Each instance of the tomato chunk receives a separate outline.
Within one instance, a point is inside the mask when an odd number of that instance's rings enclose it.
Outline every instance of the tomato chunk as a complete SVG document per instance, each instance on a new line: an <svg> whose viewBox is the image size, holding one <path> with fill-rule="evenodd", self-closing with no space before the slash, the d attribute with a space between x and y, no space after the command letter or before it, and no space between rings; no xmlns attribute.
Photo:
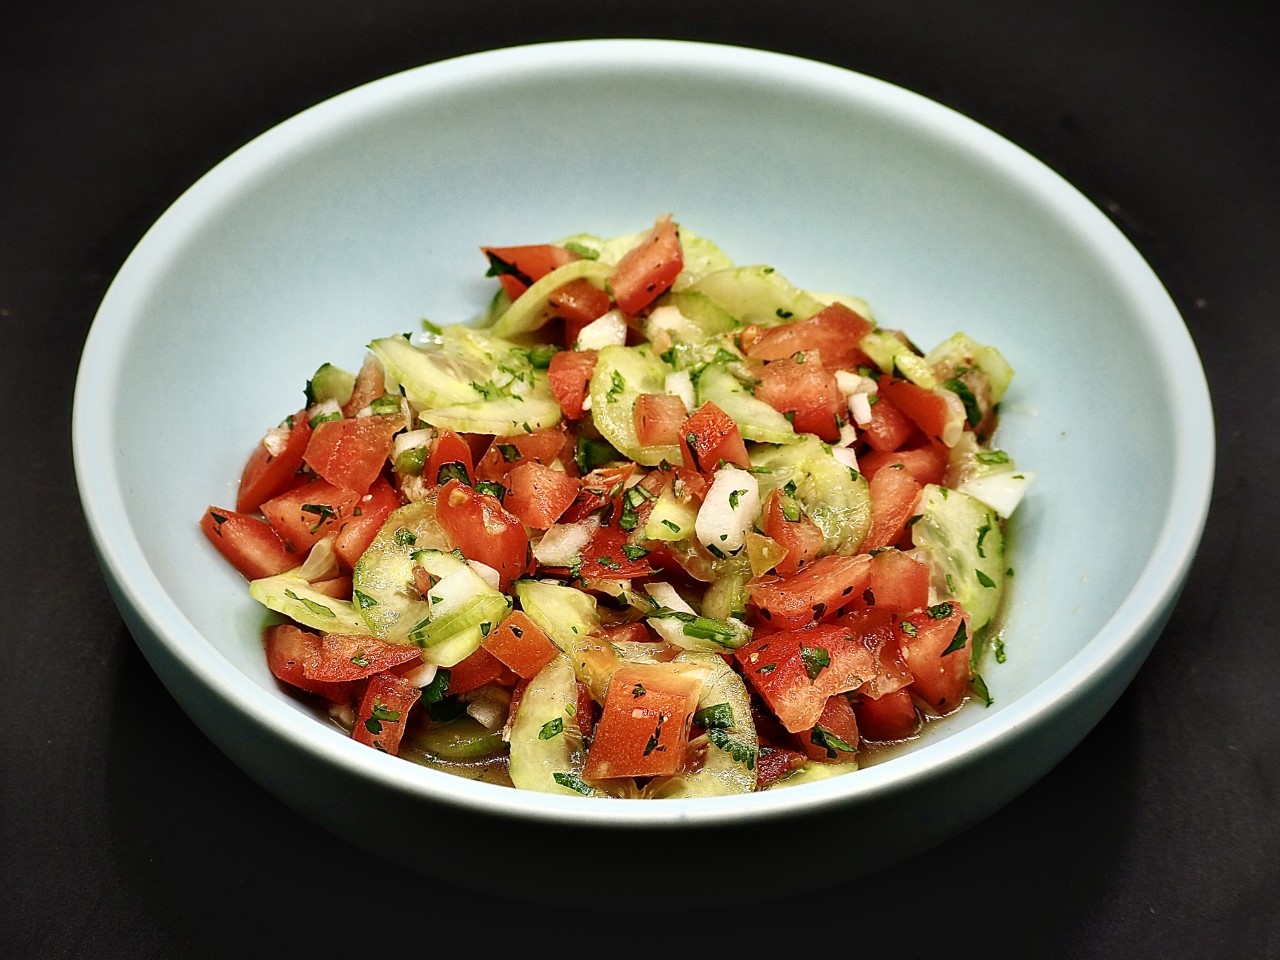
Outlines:
<svg viewBox="0 0 1280 960"><path fill-rule="evenodd" d="M596 350L562 350L551 356L547 373L551 387L566 418L575 420L581 417L591 377L594 371L598 354Z"/></svg>
<svg viewBox="0 0 1280 960"><path fill-rule="evenodd" d="M484 639L482 646L523 679L530 679L559 654L558 649L543 630L523 611L515 610Z"/></svg>
<svg viewBox="0 0 1280 960"><path fill-rule="evenodd" d="M246 579L253 580L282 573L299 565L303 558L292 552L269 524L254 516L209 506L201 520L201 529L210 542Z"/></svg>
<svg viewBox="0 0 1280 960"><path fill-rule="evenodd" d="M818 353L810 352L765 363L759 371L760 380L755 389L755 396L783 414L790 415L795 431L811 433L828 442L839 440L839 428L846 412L844 396L840 391L833 373L824 366Z"/></svg>
<svg viewBox="0 0 1280 960"><path fill-rule="evenodd" d="M453 478L468 484L474 484L475 472L472 449L467 440L452 430L445 429L440 431L431 443L426 463L423 470L423 478L426 483L433 485L443 484Z"/></svg>
<svg viewBox="0 0 1280 960"><path fill-rule="evenodd" d="M535 282L554 269L579 258L572 251L554 244L534 244L502 247L480 247L490 263L486 276L496 276L510 299L515 300Z"/></svg>
<svg viewBox="0 0 1280 960"><path fill-rule="evenodd" d="M376 399L386 394L385 377L385 370L380 360L373 354L369 352L355 378L351 396L342 407L342 416L353 418Z"/></svg>
<svg viewBox="0 0 1280 960"><path fill-rule="evenodd" d="M627 579L646 576L653 572L645 548L631 544L627 532L611 525L600 528L583 551L583 561L580 572L582 577L590 579Z"/></svg>
<svg viewBox="0 0 1280 960"><path fill-rule="evenodd" d="M482 645L449 669L448 693L452 695L470 692L488 683L502 680L509 673L505 664Z"/></svg>
<svg viewBox="0 0 1280 960"><path fill-rule="evenodd" d="M680 441L683 461L687 468L708 475L712 473L724 462L744 468L751 467L750 459L735 421L713 402L707 401L700 405L684 422L680 429Z"/></svg>
<svg viewBox="0 0 1280 960"><path fill-rule="evenodd" d="M389 673L380 673L370 678L359 708L353 734L353 739L392 755L398 753L409 711L421 696L421 690L403 678Z"/></svg>
<svg viewBox="0 0 1280 960"><path fill-rule="evenodd" d="M304 675L311 680L334 682L359 680L420 658L420 650L411 646L391 643L372 636L361 636L331 633L323 633L313 651L304 657L303 668Z"/></svg>
<svg viewBox="0 0 1280 960"><path fill-rule="evenodd" d="M619 668L611 678L583 773L587 779L670 775L679 771L683 765L691 719L701 690L701 683L692 677L658 664L635 664Z"/></svg>
<svg viewBox="0 0 1280 960"><path fill-rule="evenodd" d="M319 656L320 639L318 635L301 629L293 624L279 624L267 628L263 633L264 648L269 669L277 679L293 687L319 696L334 703L349 704L353 701L355 688L349 681L328 682L307 677L305 665L309 660L315 662Z"/></svg>
<svg viewBox="0 0 1280 960"><path fill-rule="evenodd" d="M871 406L871 421L861 427L861 434L873 451L895 451L919 433L913 421L885 394L877 394L876 401Z"/></svg>
<svg viewBox="0 0 1280 960"><path fill-rule="evenodd" d="M351 515L361 496L358 492L338 487L322 478L316 478L303 485L271 499L261 504L261 511L288 548L301 556L326 535L338 532L343 524Z"/></svg>
<svg viewBox="0 0 1280 960"><path fill-rule="evenodd" d="M530 460L516 465L506 476L508 491L504 500L504 507L525 524L536 529L546 530L558 520L577 497L579 481L560 470Z"/></svg>
<svg viewBox="0 0 1280 960"><path fill-rule="evenodd" d="M402 429L405 421L398 415L389 415L338 419L321 422L313 430L303 458L318 475L338 487L365 494L386 464L394 435Z"/></svg>
<svg viewBox="0 0 1280 960"><path fill-rule="evenodd" d="M810 759L821 762L847 763L856 761L859 739L859 731L856 715L846 695L839 694L829 698L813 728L800 732L800 739Z"/></svg>
<svg viewBox="0 0 1280 960"><path fill-rule="evenodd" d="M523 463L532 462L550 466L563 457L570 442L569 438L563 427L557 426L538 430L532 433L494 437L480 460L476 463L475 476L477 481L505 483L506 474Z"/></svg>
<svg viewBox="0 0 1280 960"><path fill-rule="evenodd" d="M868 358L858 346L860 339L873 329L874 324L842 303L833 303L807 319L770 328L753 338L744 338L743 347L749 357L764 360L780 360L788 358L799 352L818 351L824 366L833 371L839 369L852 371L868 363Z"/></svg>
<svg viewBox="0 0 1280 960"><path fill-rule="evenodd" d="M927 566L914 557L898 549L887 549L877 553L871 558L870 568L871 574L869 587L871 603L876 609L903 612L911 612L927 605L930 575Z"/></svg>
<svg viewBox="0 0 1280 960"><path fill-rule="evenodd" d="M610 282L614 300L624 313L634 316L650 304L670 287L683 268L683 257L677 227L669 214L659 217L649 234L635 247L623 255L616 267Z"/></svg>
<svg viewBox="0 0 1280 960"><path fill-rule="evenodd" d="M859 471L870 481L879 470L887 468L901 468L913 476L922 486L929 483L944 484L949 460L949 451L942 443L930 442L916 447L895 449L891 451L869 450L858 456Z"/></svg>
<svg viewBox="0 0 1280 960"><path fill-rule="evenodd" d="M584 278L578 278L553 291L547 300L564 322L564 345L571 349L576 342L578 334L583 327L608 312L612 305L609 295Z"/></svg>
<svg viewBox="0 0 1280 960"><path fill-rule="evenodd" d="M388 515L401 504L399 495L385 477L379 477L371 486L368 493L352 507L350 517L341 525L334 543L334 548L341 562L350 570L369 546Z"/></svg>
<svg viewBox="0 0 1280 960"><path fill-rule="evenodd" d="M441 487L437 502L437 519L453 544L468 558L485 564L499 572L501 590L508 591L512 581L524 573L528 563L528 536L522 522L506 510L498 499L491 494L481 493L453 478Z"/></svg>
<svg viewBox="0 0 1280 960"><path fill-rule="evenodd" d="M765 576L751 581L747 587L751 603L756 609L760 618L776 629L791 629L835 617L843 608L857 603L870 582L870 557L866 554L851 556L833 554L815 560L791 576Z"/></svg>
<svg viewBox="0 0 1280 960"><path fill-rule="evenodd" d="M898 625L898 635L904 657L914 678L910 686L913 693L932 710L940 714L949 713L962 703L972 676L970 666L972 643L968 615L959 603L951 601L934 605L905 617Z"/></svg>
<svg viewBox="0 0 1280 960"><path fill-rule="evenodd" d="M265 501L286 491L300 482L298 471L303 467L304 457L312 432L304 408L285 420L289 435L283 449L274 455L262 441L257 445L242 470L236 502L236 510L241 513L253 513Z"/></svg>
<svg viewBox="0 0 1280 960"><path fill-rule="evenodd" d="M905 687L876 699L861 696L853 707L861 735L865 740L875 742L888 742L911 739L920 731L921 718L912 696Z"/></svg>
<svg viewBox="0 0 1280 960"><path fill-rule="evenodd" d="M637 397L633 411L633 420L638 442L643 446L674 445L680 442L681 427L688 417L688 412L682 399L674 395L643 393Z"/></svg>
<svg viewBox="0 0 1280 960"><path fill-rule="evenodd" d="M824 536L821 530L803 511L797 499L781 488L775 487L766 498L762 511L763 528L765 535L773 539L787 551L786 555L773 569L779 576L790 576L819 555L824 542Z"/></svg>
<svg viewBox="0 0 1280 960"><path fill-rule="evenodd" d="M871 503L871 525L861 545L861 551L871 551L895 544L901 539L908 521L913 514L922 486L906 469L889 468L878 472L870 479L869 488Z"/></svg>

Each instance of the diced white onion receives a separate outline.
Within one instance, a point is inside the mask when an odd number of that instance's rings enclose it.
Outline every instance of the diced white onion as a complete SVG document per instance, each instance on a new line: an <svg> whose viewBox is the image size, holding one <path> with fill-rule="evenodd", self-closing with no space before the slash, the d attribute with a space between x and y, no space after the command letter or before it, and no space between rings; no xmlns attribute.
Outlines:
<svg viewBox="0 0 1280 960"><path fill-rule="evenodd" d="M688 322L679 309L672 305L664 305L655 308L648 314L647 323L649 331L660 330L670 332L681 328Z"/></svg>
<svg viewBox="0 0 1280 960"><path fill-rule="evenodd" d="M947 406L947 415L941 439L948 448L954 446L959 440L964 431L967 414L963 403L957 394L950 390L939 388L933 392L943 398Z"/></svg>
<svg viewBox="0 0 1280 960"><path fill-rule="evenodd" d="M1037 474L1031 471L1018 470L995 473L964 481L956 488L960 491L974 497L997 512L1001 518L1008 518L1016 509Z"/></svg>
<svg viewBox="0 0 1280 960"><path fill-rule="evenodd" d="M390 458L394 460L406 451L423 447L427 447L435 436L435 430L429 427L398 433L394 439Z"/></svg>
<svg viewBox="0 0 1280 960"><path fill-rule="evenodd" d="M840 437L839 441L835 444L835 448L845 448L850 446L857 440L857 430L855 426L846 423L840 426L839 431Z"/></svg>
<svg viewBox="0 0 1280 960"><path fill-rule="evenodd" d="M850 413L856 424L864 426L870 422L872 418L870 395L863 393L855 393L848 396L847 403Z"/></svg>
<svg viewBox="0 0 1280 960"><path fill-rule="evenodd" d="M468 566L478 574L486 582L496 590L500 590L501 577L500 572L488 565L476 560L467 560Z"/></svg>
<svg viewBox="0 0 1280 960"><path fill-rule="evenodd" d="M314 405L308 410L306 415L310 421L318 417L327 417L331 418L335 415L342 417L342 410L341 406L336 399L331 398Z"/></svg>
<svg viewBox="0 0 1280 960"><path fill-rule="evenodd" d="M692 412L696 405L696 401L694 388L689 371L683 370L666 374L664 388L667 394L679 397L684 403L687 412Z"/></svg>
<svg viewBox="0 0 1280 960"><path fill-rule="evenodd" d="M855 451L850 447L832 447L832 455L837 461L855 471L859 469Z"/></svg>
<svg viewBox="0 0 1280 960"><path fill-rule="evenodd" d="M759 483L754 475L737 467L725 466L716 471L711 485L705 495L695 521L695 535L704 546L713 547L724 552L731 552L740 548L745 541L745 537L760 509Z"/></svg>
<svg viewBox="0 0 1280 960"><path fill-rule="evenodd" d="M549 528L533 550L533 557L544 566L563 567L571 566L581 558L581 553L600 527L599 515L593 515L587 519L577 523L556 524Z"/></svg>
<svg viewBox="0 0 1280 960"><path fill-rule="evenodd" d="M400 674L401 678L418 688L423 688L427 686L434 680L438 666L432 663L424 663L419 666Z"/></svg>
<svg viewBox="0 0 1280 960"><path fill-rule="evenodd" d="M466 712L488 730L496 730L506 722L509 707L494 700L485 698L473 699L467 704Z"/></svg>
<svg viewBox="0 0 1280 960"><path fill-rule="evenodd" d="M670 583L660 581L643 584L644 589L655 602L668 609L696 615L696 611L689 605Z"/></svg>
<svg viewBox="0 0 1280 960"><path fill-rule="evenodd" d="M583 350L591 349L596 350L612 345L623 346L626 342L628 329L624 313L614 308L583 327L579 332L575 345L576 349Z"/></svg>
<svg viewBox="0 0 1280 960"><path fill-rule="evenodd" d="M272 457L279 456L287 448L290 432L289 428L281 426L268 429L262 442Z"/></svg>

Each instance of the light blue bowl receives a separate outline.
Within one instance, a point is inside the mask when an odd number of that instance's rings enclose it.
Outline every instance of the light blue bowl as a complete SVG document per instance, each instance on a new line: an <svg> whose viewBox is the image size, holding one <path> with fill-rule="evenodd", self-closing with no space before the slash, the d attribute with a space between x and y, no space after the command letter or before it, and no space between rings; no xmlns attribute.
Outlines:
<svg viewBox="0 0 1280 960"><path fill-rule="evenodd" d="M476 849L520 851L502 867L506 891L535 898L555 896L547 858L579 858L583 840L624 835L642 855L598 862L638 886L690 857L731 877L763 863L786 873L787 891L868 873L936 844L992 813L1046 773L1092 728L1131 680L1166 623L1202 533L1212 486L1214 432L1206 381L1187 329L1157 277L1111 222L1052 170L985 128L925 98L842 69L766 52L667 41L579 41L488 52L422 67L362 87L301 113L237 151L188 190L147 233L108 290L85 346L74 402L73 445L82 501L107 580L131 633L163 682L203 731L256 781L315 822L394 863L479 886L495 869ZM527 244L584 230L605 235L641 229L665 211L742 263L770 263L800 287L860 294L882 321L929 347L959 329L999 347L1016 369L998 439L1037 480L1015 519L1015 575L1004 634L1009 660L986 671L994 706L968 708L892 760L835 779L742 797L656 802L596 801L530 793L468 781L385 756L349 740L280 691L265 665L258 633L261 615L241 580L201 537L196 524L206 504L233 504L238 473L256 437L299 403L302 384L323 361L356 368L371 338L475 316L492 290L478 266L480 244Z"/></svg>

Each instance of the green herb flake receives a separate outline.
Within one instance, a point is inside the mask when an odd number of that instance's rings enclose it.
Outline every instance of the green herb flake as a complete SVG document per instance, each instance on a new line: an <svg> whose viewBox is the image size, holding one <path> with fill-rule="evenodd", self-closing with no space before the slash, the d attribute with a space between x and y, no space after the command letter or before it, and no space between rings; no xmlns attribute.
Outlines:
<svg viewBox="0 0 1280 960"><path fill-rule="evenodd" d="M961 620L954 636L947 648L942 651L942 657L963 649L968 642L968 636L965 622Z"/></svg>
<svg viewBox="0 0 1280 960"><path fill-rule="evenodd" d="M824 648L818 647L801 646L799 651L801 659L805 666L808 675L811 681L815 681L823 669L830 665L831 660L829 651Z"/></svg>
<svg viewBox="0 0 1280 960"><path fill-rule="evenodd" d="M977 579L980 585L985 588L992 589L996 588L996 584L995 581L980 569L976 569L975 571Z"/></svg>
<svg viewBox="0 0 1280 960"><path fill-rule="evenodd" d="M571 773L559 772L555 772L552 776L555 783L574 791L584 796L589 796L592 792L592 788L578 775Z"/></svg>
<svg viewBox="0 0 1280 960"><path fill-rule="evenodd" d="M710 728L707 732L708 740L719 749L727 753L736 762L744 765L749 770L754 770L756 762L756 751L745 744L732 738L724 729L716 728Z"/></svg>
<svg viewBox="0 0 1280 960"><path fill-rule="evenodd" d="M697 710L692 718L694 724L705 729L726 729L734 727L734 717L732 709L728 702L708 706Z"/></svg>
<svg viewBox="0 0 1280 960"><path fill-rule="evenodd" d="M563 718L557 716L548 721L541 726L538 735L538 739L544 741L550 740L561 734L564 729L564 722Z"/></svg>

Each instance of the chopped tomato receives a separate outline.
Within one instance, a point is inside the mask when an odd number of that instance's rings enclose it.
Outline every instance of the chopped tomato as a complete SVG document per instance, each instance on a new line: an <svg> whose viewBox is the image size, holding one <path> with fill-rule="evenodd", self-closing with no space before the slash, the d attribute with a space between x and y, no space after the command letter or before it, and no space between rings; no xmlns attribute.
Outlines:
<svg viewBox="0 0 1280 960"><path fill-rule="evenodd" d="M602 467L591 471L581 479L577 498L561 518L561 522L575 523L607 505L612 504L611 516L620 515L626 483L635 469L635 464L629 462L619 466Z"/></svg>
<svg viewBox="0 0 1280 960"><path fill-rule="evenodd" d="M636 315L669 289L683 267L683 257L677 227L669 214L659 217L650 233L635 247L623 255L615 269L610 282L614 300L622 311L631 316Z"/></svg>
<svg viewBox="0 0 1280 960"><path fill-rule="evenodd" d="M854 705L854 711L863 740L875 742L889 742L910 739L918 733L921 725L921 719L913 698L908 689L902 688L875 699L861 696Z"/></svg>
<svg viewBox="0 0 1280 960"><path fill-rule="evenodd" d="M490 267L486 275L496 276L511 300L515 300L535 282L554 269L579 258L572 251L554 244L536 244L529 245L502 247L480 247L490 262Z"/></svg>
<svg viewBox="0 0 1280 960"><path fill-rule="evenodd" d="M501 590L508 591L512 582L526 571L528 562L528 536L522 523L504 508L499 500L491 494L481 493L455 479L451 479L441 488L437 501L437 519L453 544L468 558L485 564L499 572Z"/></svg>
<svg viewBox="0 0 1280 960"><path fill-rule="evenodd" d="M793 497L781 488L775 488L766 497L762 512L763 528L765 535L773 539L787 551L786 555L774 568L774 572L781 576L790 576L819 555L824 542L824 536L821 530L803 511L797 499Z"/></svg>
<svg viewBox="0 0 1280 960"><path fill-rule="evenodd" d="M359 499L351 509L351 513L339 529L334 544L335 552L347 569L353 569L360 557L372 542L381 526L389 514L401 504L399 495L385 477L378 477L371 486L368 493Z"/></svg>
<svg viewBox="0 0 1280 960"><path fill-rule="evenodd" d="M361 496L358 492L338 487L322 478L316 478L303 485L271 499L261 504L261 511L286 546L300 556L326 535L338 532L345 521L350 517Z"/></svg>
<svg viewBox="0 0 1280 960"><path fill-rule="evenodd" d="M484 639L482 646L523 679L531 679L560 653L545 632L524 611L516 610L506 617L501 624Z"/></svg>
<svg viewBox="0 0 1280 960"><path fill-rule="evenodd" d="M291 551L269 524L254 516L210 506L201 519L201 529L212 545L249 581L282 573L299 565L303 559L296 553Z"/></svg>
<svg viewBox="0 0 1280 960"><path fill-rule="evenodd" d="M627 579L646 576L654 572L645 549L630 543L628 532L613 526L605 526L600 528L584 550L581 577L588 579Z"/></svg>
<svg viewBox="0 0 1280 960"><path fill-rule="evenodd" d="M870 450L858 455L859 471L870 481L880 469L899 467L909 473L922 485L933 483L940 485L944 483L949 461L948 447L934 440L916 447L895 449L891 451Z"/></svg>
<svg viewBox="0 0 1280 960"><path fill-rule="evenodd" d="M903 655L897 632L901 612L880 605L855 611L841 617L838 622L849 629L872 656L873 670L857 691L871 697L880 697L909 685L913 677Z"/></svg>
<svg viewBox="0 0 1280 960"><path fill-rule="evenodd" d="M355 686L349 681L328 682L308 677L305 672L305 665L309 659L315 661L319 655L320 637L291 624L279 624L267 628L263 633L264 648L269 669L277 679L295 688L318 695L331 702L341 704L350 704L355 697Z"/></svg>
<svg viewBox="0 0 1280 960"><path fill-rule="evenodd" d="M944 434L949 412L947 403L940 394L903 379L896 379L883 374L879 383L879 396L889 398L929 439L940 442Z"/></svg>
<svg viewBox="0 0 1280 960"><path fill-rule="evenodd" d="M908 521L913 514L922 486L906 469L889 468L878 472L870 479L869 490L871 502L871 525L860 547L861 551L871 551L895 544L901 539Z"/></svg>
<svg viewBox="0 0 1280 960"><path fill-rule="evenodd" d="M848 697L842 693L829 698L813 728L800 732L800 739L809 757L817 762L855 762L859 740L859 730L856 716Z"/></svg>
<svg viewBox="0 0 1280 960"><path fill-rule="evenodd" d="M824 366L833 371L839 369L852 371L870 362L857 344L875 325L842 303L833 303L807 319L770 328L751 338L744 336L743 349L752 358L769 361L786 359L799 352L818 351Z"/></svg>
<svg viewBox="0 0 1280 960"><path fill-rule="evenodd" d="M253 513L265 501L286 491L301 482L298 474L305 463L303 459L312 431L307 419L307 413L304 408L285 420L289 435L283 449L274 456L264 442L259 442L245 464L240 480L235 509L242 513Z"/></svg>
<svg viewBox="0 0 1280 960"><path fill-rule="evenodd" d="M386 464L395 434L403 429L404 421L400 415L389 415L338 419L321 422L313 429L304 457L307 464L321 477L338 487L364 494L379 475Z"/></svg>
<svg viewBox="0 0 1280 960"><path fill-rule="evenodd" d="M421 696L421 690L408 681L394 674L382 673L370 677L359 708L353 733L353 739L392 755L398 753L409 711Z"/></svg>
<svg viewBox="0 0 1280 960"><path fill-rule="evenodd" d="M552 390L566 418L575 420L581 418L590 380L594 370L598 354L596 350L561 350L551 357L547 372Z"/></svg>
<svg viewBox="0 0 1280 960"><path fill-rule="evenodd" d="M420 658L420 652L416 647L392 643L373 636L323 633L313 651L304 656L303 667L304 675L311 680L331 682L353 681L362 679Z"/></svg>
<svg viewBox="0 0 1280 960"><path fill-rule="evenodd" d="M578 278L567 283L551 293L548 299L551 305L564 322L564 346L572 348L582 327L608 312L612 305L609 295L584 278Z"/></svg>
<svg viewBox="0 0 1280 960"><path fill-rule="evenodd" d="M476 480L503 483L507 474L522 463L533 462L549 466L564 456L569 440L568 436L561 426L539 429L532 433L494 437L487 450L476 464L475 473Z"/></svg>
<svg viewBox="0 0 1280 960"><path fill-rule="evenodd" d="M914 557L898 549L886 549L878 552L872 557L870 565L871 576L869 589L871 598L871 604L877 608L900 612L910 612L927 605L930 575L927 566Z"/></svg>
<svg viewBox="0 0 1280 960"><path fill-rule="evenodd" d="M482 645L449 669L448 693L451 695L469 692L489 683L503 680L510 673L505 664Z"/></svg>
<svg viewBox="0 0 1280 960"><path fill-rule="evenodd" d="M569 476L564 471L530 460L516 465L506 476L508 491L504 500L504 507L528 526L545 531L558 520L577 497L579 480Z"/></svg>
<svg viewBox="0 0 1280 960"><path fill-rule="evenodd" d="M648 626L642 621L637 621L632 623L620 624L605 628L605 635L611 643L653 643L655 639Z"/></svg>
<svg viewBox="0 0 1280 960"><path fill-rule="evenodd" d="M809 354L799 353L794 356L765 363L758 371L760 379L755 389L755 396L783 414L789 415L795 430L814 434L825 441L834 442L839 439L839 428L846 412L844 396L839 389L833 373L815 358L808 359Z"/></svg>
<svg viewBox="0 0 1280 960"><path fill-rule="evenodd" d="M475 472L472 448L465 438L451 430L443 429L433 438L423 472L423 478L426 483L433 485L443 484L453 478L471 485L475 480Z"/></svg>
<svg viewBox="0 0 1280 960"><path fill-rule="evenodd" d="M586 779L671 775L682 769L691 719L701 690L701 682L691 677L657 664L630 664L617 669L611 678L583 772Z"/></svg>
<svg viewBox="0 0 1280 960"><path fill-rule="evenodd" d="M871 421L861 426L862 435L873 451L895 451L919 433L913 422L886 394L877 394L875 402L871 404Z"/></svg>
<svg viewBox="0 0 1280 960"><path fill-rule="evenodd" d="M968 615L959 603L952 601L937 604L907 616L898 624L898 635L904 657L914 678L909 689L936 713L945 714L955 709L962 703L971 679L970 660L972 645Z"/></svg>
<svg viewBox="0 0 1280 960"><path fill-rule="evenodd" d="M762 745L757 756L757 789L765 789L804 766L806 762L806 754L793 749Z"/></svg>
<svg viewBox="0 0 1280 960"><path fill-rule="evenodd" d="M353 581L351 575L341 574L340 575L321 580L310 581L312 589L334 599L348 601L352 598Z"/></svg>
<svg viewBox="0 0 1280 960"><path fill-rule="evenodd" d="M370 352L364 360L355 380L351 396L346 404L342 406L343 417L353 418L374 400L386 394L385 377L385 370L380 360Z"/></svg>
<svg viewBox="0 0 1280 960"><path fill-rule="evenodd" d="M633 411L633 420L638 442L643 446L675 445L680 442L681 427L689 416L683 400L679 397L668 394L641 393L636 399Z"/></svg>
<svg viewBox="0 0 1280 960"><path fill-rule="evenodd" d="M713 402L707 401L700 405L682 424L679 435L683 460L687 469L710 475L724 462L744 468L751 467L750 459L735 421Z"/></svg>
<svg viewBox="0 0 1280 960"><path fill-rule="evenodd" d="M791 629L834 617L844 608L857 602L870 582L870 557L864 554L853 556L831 554L813 561L793 575L784 577L768 575L751 581L748 585L749 598L760 618L776 629Z"/></svg>

